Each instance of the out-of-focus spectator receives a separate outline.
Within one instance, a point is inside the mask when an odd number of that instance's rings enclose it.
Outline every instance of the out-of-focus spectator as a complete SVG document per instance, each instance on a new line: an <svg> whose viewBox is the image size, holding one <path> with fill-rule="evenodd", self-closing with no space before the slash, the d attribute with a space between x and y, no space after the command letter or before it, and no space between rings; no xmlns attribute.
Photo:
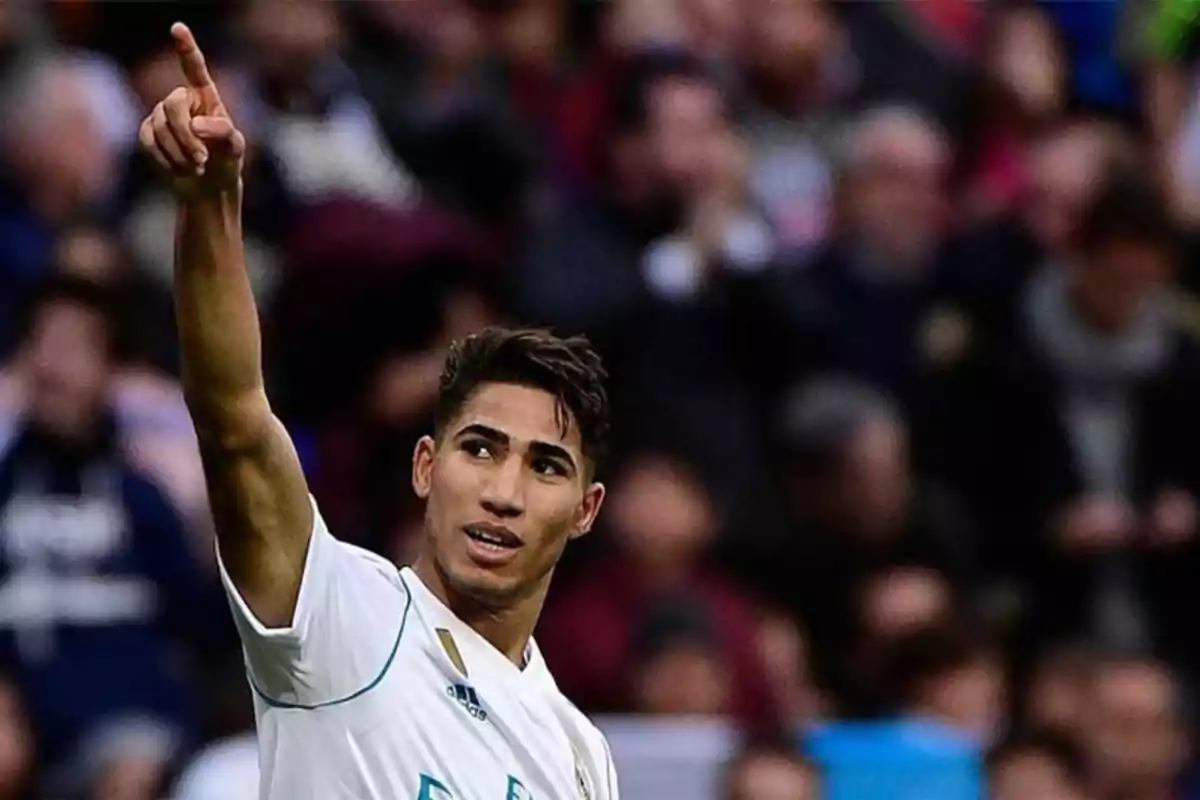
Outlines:
<svg viewBox="0 0 1200 800"><path fill-rule="evenodd" d="M1012 211L1025 193L1030 176L1026 156L1031 142L1063 113L1067 104L1065 55L1051 21L1044 11L1031 4L997 9L993 14L983 47L983 84L975 101L982 105L977 117L964 191L965 210L972 218L983 219Z"/></svg>
<svg viewBox="0 0 1200 800"><path fill-rule="evenodd" d="M976 376L974 390L981 401L959 421L961 468L980 468L981 519L989 526L989 549L995 564L1011 563L1032 590L1031 634L1042 637L1093 634L1112 646L1148 646L1166 635L1180 657L1192 658L1185 638L1171 632L1189 628L1190 580L1184 577L1196 557L1194 513L1198 463L1187 420L1198 399L1196 348L1193 338L1172 314L1167 285L1177 263L1177 232L1161 194L1145 177L1121 169L1110 178L1083 216L1069 259L1043 265L1022 294L1016 338L990 358L988 371ZM978 426L979 413L992 420L986 431Z"/></svg>
<svg viewBox="0 0 1200 800"><path fill-rule="evenodd" d="M0 677L0 798L7 800L23 800L33 796L37 765L35 743L31 720L18 685L6 674Z"/></svg>
<svg viewBox="0 0 1200 800"><path fill-rule="evenodd" d="M681 54L665 54L637 58L625 70L613 105L610 137L606 144L607 182L600 197L564 210L535 241L520 287L522 311L546 323L584 329L610 343L623 323L644 315L645 301L652 297L675 300L692 298L701 292L718 263L725 258L760 263L770 258L772 242L760 219L749 212L744 191L744 153L729 124L727 104L714 77L701 62Z"/></svg>
<svg viewBox="0 0 1200 800"><path fill-rule="evenodd" d="M837 133L855 84L854 59L833 9L823 0L761 0L747 9L745 40L747 84L743 127L751 153L750 184L755 200L764 209L775 230L781 255L790 260L802 260L823 244L835 223L834 170Z"/></svg>
<svg viewBox="0 0 1200 800"><path fill-rule="evenodd" d="M884 676L893 688L891 698L896 712L903 717L936 721L948 726L983 748L997 741L1007 731L1007 678L1001 654L992 644L958 626L945 625L927 628L900 639L893 644Z"/></svg>
<svg viewBox="0 0 1200 800"><path fill-rule="evenodd" d="M1083 713L1080 740L1084 750L1088 788L1096 797L1161 798L1173 797L1178 790L1189 749L1185 712L1179 680L1166 665L1150 659L1116 658L1102 660L1091 675Z"/></svg>
<svg viewBox="0 0 1200 800"><path fill-rule="evenodd" d="M405 3L364 3L340 8L355 39L344 55L378 120L386 142L420 184L420 193L487 224L516 224L524 213L533 166L529 153L536 146L555 147L544 128L553 125L558 102L557 57L561 32L560 5L536 0L489 8L461 0L442 2L422 0Z"/></svg>
<svg viewBox="0 0 1200 800"><path fill-rule="evenodd" d="M1088 682L1094 662L1093 654L1080 647L1069 647L1048 653L1033 665L1024 694L1024 701L1020 714L1025 725L1069 738L1078 737L1082 723L1083 708L1088 699Z"/></svg>
<svg viewBox="0 0 1200 800"><path fill-rule="evenodd" d="M951 152L945 134L914 109L897 106L867 110L848 125L839 170L839 223L836 236L807 269L787 271L776 290L779 296L763 309L780 315L778 326L788 339L785 351L800 359L816 350L837 365L911 404L919 397L920 381L936 363L924 335L941 288L939 257L947 220L947 193ZM791 375L812 368L801 361L788 365Z"/></svg>
<svg viewBox="0 0 1200 800"><path fill-rule="evenodd" d="M988 756L988 771L991 784L988 796L992 800L1025 800L1032 797L1041 800L1089 800L1085 789L1083 758L1071 741L1051 734L1036 733L1009 737L999 744Z"/></svg>
<svg viewBox="0 0 1200 800"><path fill-rule="evenodd" d="M753 746L738 754L726 767L725 788L722 797L726 800L818 800L821 796L819 775L814 765L794 751L781 747Z"/></svg>
<svg viewBox="0 0 1200 800"><path fill-rule="evenodd" d="M568 201L533 233L525 261L514 275L517 314L537 323L588 334L602 347L616 381L615 402L623 411L629 440L655 434L683 442L704 473L723 476L712 484L723 507L746 500L762 476L757 420L743 376L754 367L738 357L750 345L738 330L749 309L741 310L730 286L769 267L774 245L772 230L750 203L746 183L748 157L730 122L728 102L714 73L702 62L683 53L658 53L634 58L621 70L604 151L606 178L596 192Z"/></svg>
<svg viewBox="0 0 1200 800"><path fill-rule="evenodd" d="M1072 255L1075 234L1082 214L1111 165L1137 158L1132 141L1118 126L1096 120L1070 119L1033 134L1020 153L1025 182L1013 208L997 219L968 226L949 240L946 253L950 297L967 311L965 343L972 349L985 349L1008 337L1021 315L1016 311L1021 293L1032 274L1046 262L1064 262Z"/></svg>
<svg viewBox="0 0 1200 800"><path fill-rule="evenodd" d="M330 197L348 196L391 205L412 201L416 188L413 178L392 155L374 112L360 95L339 55L344 29L336 6L311 0L287 3L276 0L253 0L244 5L236 24L251 80L252 93L241 117L280 161L284 186L303 204Z"/></svg>
<svg viewBox="0 0 1200 800"><path fill-rule="evenodd" d="M637 713L681 717L709 717L727 714L732 707L734 681L730 673L729 662L706 608L687 598L675 598L657 602L643 612L631 640L632 710Z"/></svg>
<svg viewBox="0 0 1200 800"><path fill-rule="evenodd" d="M758 631L758 641L760 658L774 691L782 720L789 727L803 727L821 718L830 711L827 697L816 684L811 662L811 644L792 618L785 614L768 612L761 619Z"/></svg>
<svg viewBox="0 0 1200 800"><path fill-rule="evenodd" d="M105 725L93 732L80 749L73 769L78 770L78 782L85 786L84 795L95 800L153 800L160 797L166 783L170 762L180 750L182 744L176 731L156 720L131 716L110 725Z"/></svg>
<svg viewBox="0 0 1200 800"><path fill-rule="evenodd" d="M0 194L0 242L6 255L3 269L18 281L17 288L28 290L52 261L57 228L79 214L103 210L113 191L117 156L136 120L124 86L102 63L81 54L59 53L21 63L0 89L0 105L6 122L0 141L4 178ZM122 139L106 131L104 124L115 118L123 118Z"/></svg>
<svg viewBox="0 0 1200 800"><path fill-rule="evenodd" d="M758 581L806 623L813 639L815 665L822 681L836 681L859 670L852 664L863 657L850 651L861 626L860 608L867 612L866 620L875 620L875 603L859 601L869 578L888 568L934 569L929 581L915 577L924 573L897 572L891 584L881 583L866 594L886 596L881 618L906 617L929 602L939 609L952 603L954 587L968 587L972 570L969 539L952 514L942 512L935 495L913 479L908 451L908 431L897 407L887 397L854 380L822 379L801 386L785 405L782 433L784 440L783 491L788 509L788 527L780 536L741 543L743 574Z"/></svg>
<svg viewBox="0 0 1200 800"><path fill-rule="evenodd" d="M180 521L158 488L134 471L117 447L115 424L107 398L115 366L116 319L113 299L101 286L63 277L48 285L32 304L27 327L28 401L17 430L0 463L0 570L4 611L0 633L0 656L24 689L38 725L43 755L58 773L50 776L56 792L95 776L84 753L94 753L106 769L122 773L128 760L145 766L145 750L137 742L155 741L159 769L189 729L194 703L186 693L168 630L210 611ZM152 737L128 735L144 716L155 729Z"/></svg>
<svg viewBox="0 0 1200 800"><path fill-rule="evenodd" d="M751 601L716 571L704 565L704 557L720 522L704 489L682 464L663 455L647 454L631 461L617 478L608 507L608 524L619 551L591 568L553 602L541 627L540 642L561 686L592 708L630 709L636 700L627 693L632 681L639 686L638 699L677 697L657 689L698 690L685 696L705 712L731 714L755 724L769 725L776 711L763 683L765 676L754 637L757 610Z"/></svg>
<svg viewBox="0 0 1200 800"><path fill-rule="evenodd" d="M81 223L63 230L57 240L55 268L59 275L114 287L111 292L126 298L123 304L138 311L123 327L128 329L117 344L121 363L110 382L110 404L116 419L116 431L124 456L159 484L184 519L198 544L197 553L204 560L213 558L211 522L197 444L181 392L173 380L152 367L168 360L165 351L174 351L174 341L163 342L157 329L172 324L168 298L146 283L131 269L117 239L103 227ZM0 450L4 449L15 435L29 400L30 384L28 353L18 352L0 372Z"/></svg>

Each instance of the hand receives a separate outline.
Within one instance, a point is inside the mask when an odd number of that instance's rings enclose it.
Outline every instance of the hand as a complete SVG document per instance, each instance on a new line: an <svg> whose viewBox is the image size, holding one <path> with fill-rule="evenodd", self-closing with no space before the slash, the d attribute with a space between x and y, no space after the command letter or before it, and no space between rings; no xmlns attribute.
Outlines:
<svg viewBox="0 0 1200 800"><path fill-rule="evenodd" d="M1135 520L1132 510L1124 502L1104 497L1089 497L1080 500L1070 505L1060 513L1057 528L1058 541L1065 548L1073 552L1101 552L1115 549L1129 542L1134 528Z"/></svg>
<svg viewBox="0 0 1200 800"><path fill-rule="evenodd" d="M141 125L139 136L141 146L168 177L176 194L184 198L235 190L240 186L241 170L246 145L244 136L235 126L222 101L191 31L181 22L171 28L175 52L187 84L175 89L157 104Z"/></svg>
<svg viewBox="0 0 1200 800"><path fill-rule="evenodd" d="M1160 492L1149 512L1146 527L1146 543L1151 547L1158 549L1169 549L1186 544L1195 536L1198 510L1196 502L1190 493L1179 489L1168 489Z"/></svg>

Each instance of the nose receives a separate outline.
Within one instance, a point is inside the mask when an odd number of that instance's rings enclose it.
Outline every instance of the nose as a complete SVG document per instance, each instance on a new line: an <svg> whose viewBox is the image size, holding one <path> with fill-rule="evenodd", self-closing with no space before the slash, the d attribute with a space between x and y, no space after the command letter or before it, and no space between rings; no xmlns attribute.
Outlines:
<svg viewBox="0 0 1200 800"><path fill-rule="evenodd" d="M479 502L486 511L500 518L510 518L520 516L524 510L522 486L522 465L519 458L513 457L505 460L489 473L489 478L485 484Z"/></svg>

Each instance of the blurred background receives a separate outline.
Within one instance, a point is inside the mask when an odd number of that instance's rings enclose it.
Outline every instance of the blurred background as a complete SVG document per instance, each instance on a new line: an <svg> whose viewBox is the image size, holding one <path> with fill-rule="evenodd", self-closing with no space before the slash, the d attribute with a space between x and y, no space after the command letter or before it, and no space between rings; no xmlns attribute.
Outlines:
<svg viewBox="0 0 1200 800"><path fill-rule="evenodd" d="M531 323L592 336L612 368L617 442L601 529L570 549L537 635L562 688L608 732L627 800L977 800L1185 800L1200 797L1191 688L1200 673L1200 300L1200 84L1188 35L1147 1L461 0L120 2L0 2L0 724L0 799L235 800L257 796L252 714L235 635L215 575L201 468L178 386L171 304L172 204L134 148L138 120L179 81L167 29L178 18L193 26L232 113L250 139L245 208L248 268L265 319L271 398L299 445L314 492L337 535L402 562L409 561L422 519L407 484L412 443L427 426L443 351L451 339L491 323Z"/></svg>

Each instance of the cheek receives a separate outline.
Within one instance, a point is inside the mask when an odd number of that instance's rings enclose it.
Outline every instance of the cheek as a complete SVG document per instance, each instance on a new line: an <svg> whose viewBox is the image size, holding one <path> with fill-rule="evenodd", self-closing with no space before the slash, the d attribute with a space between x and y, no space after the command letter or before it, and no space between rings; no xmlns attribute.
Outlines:
<svg viewBox="0 0 1200 800"><path fill-rule="evenodd" d="M528 535L536 538L539 550L557 551L562 549L574 530L578 505L574 496L566 497L560 487L543 486L532 489L527 495L526 513L527 517Z"/></svg>
<svg viewBox="0 0 1200 800"><path fill-rule="evenodd" d="M453 455L445 458L436 458L431 468L429 482L428 511L436 519L440 519L447 514L456 514L469 508L468 503L479 494L475 490L475 479L472 470L457 462Z"/></svg>

